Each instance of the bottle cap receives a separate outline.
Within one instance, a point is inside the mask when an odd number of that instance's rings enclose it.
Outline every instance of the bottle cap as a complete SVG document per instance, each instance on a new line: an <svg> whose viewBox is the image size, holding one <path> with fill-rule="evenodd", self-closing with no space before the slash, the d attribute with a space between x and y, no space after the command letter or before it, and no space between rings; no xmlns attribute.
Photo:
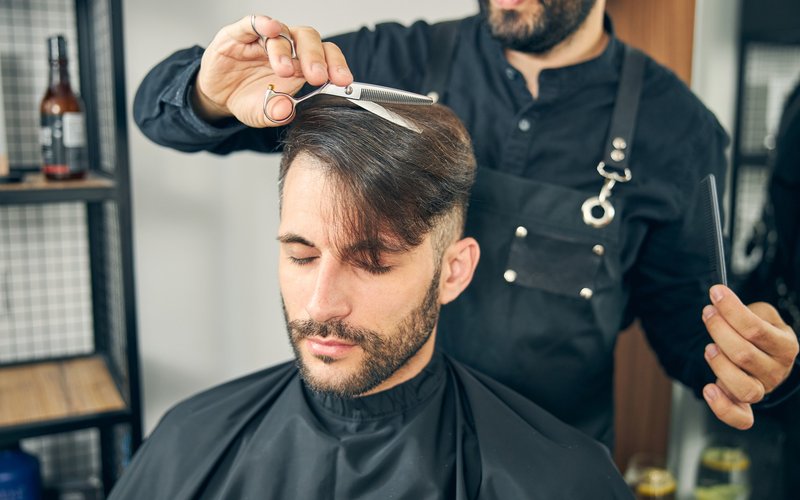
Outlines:
<svg viewBox="0 0 800 500"><path fill-rule="evenodd" d="M48 44L48 52L49 60L54 61L67 60L67 56L66 41L63 35L50 36L47 40Z"/></svg>
<svg viewBox="0 0 800 500"><path fill-rule="evenodd" d="M653 468L649 468L643 471L641 479L636 488L636 493L645 496L656 497L674 494L676 490L676 482L674 477L667 469Z"/></svg>
<svg viewBox="0 0 800 500"><path fill-rule="evenodd" d="M748 455L740 448L734 447L721 446L708 448L702 453L702 465L710 469L722 472L742 471L749 469L750 461Z"/></svg>

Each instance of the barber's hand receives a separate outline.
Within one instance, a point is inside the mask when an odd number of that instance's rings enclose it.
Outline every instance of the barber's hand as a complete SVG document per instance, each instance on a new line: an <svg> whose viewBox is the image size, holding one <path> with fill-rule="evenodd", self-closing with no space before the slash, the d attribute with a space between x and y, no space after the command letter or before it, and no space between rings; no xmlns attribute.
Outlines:
<svg viewBox="0 0 800 500"><path fill-rule="evenodd" d="M716 383L706 385L703 391L704 398L717 417L730 426L743 430L752 427L754 420L751 405L760 401L788 377L798 353L798 339L794 332L780 317L775 308L768 304L760 302L745 306L731 290L721 285L715 285L710 292L713 305L706 306L703 311L703 320L714 342L706 347L705 358L717 377Z"/></svg>
<svg viewBox="0 0 800 500"><path fill-rule="evenodd" d="M233 24L223 27L216 35L204 53L192 97L192 103L198 115L210 122L231 116L252 127L275 126L263 116L262 107L264 95L271 83L277 91L294 94L307 82L312 85L321 85L329 80L336 85L345 86L354 81L341 50L334 44L321 41L320 34L311 27L290 27L266 16L255 16L255 25L259 33L268 39L265 52L262 42L251 26L251 18L247 16ZM286 99L273 99L269 105L271 117L282 119L291 115L291 107ZM297 59L291 59L291 43L278 35L282 32L291 36L295 44Z"/></svg>

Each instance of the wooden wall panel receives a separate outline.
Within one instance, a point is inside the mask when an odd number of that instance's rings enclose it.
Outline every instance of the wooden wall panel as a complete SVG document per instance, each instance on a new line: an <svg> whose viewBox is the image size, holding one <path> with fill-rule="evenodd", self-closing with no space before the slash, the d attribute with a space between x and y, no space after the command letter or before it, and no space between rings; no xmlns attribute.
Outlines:
<svg viewBox="0 0 800 500"><path fill-rule="evenodd" d="M620 335L615 355L615 420L616 438L614 458L623 473L630 457L636 452L649 452L666 456L667 449L671 390L671 383L660 368L637 323ZM668 67L688 84L691 77L695 0L607 0L606 9L613 21L616 35L626 42L643 50L660 63Z"/></svg>

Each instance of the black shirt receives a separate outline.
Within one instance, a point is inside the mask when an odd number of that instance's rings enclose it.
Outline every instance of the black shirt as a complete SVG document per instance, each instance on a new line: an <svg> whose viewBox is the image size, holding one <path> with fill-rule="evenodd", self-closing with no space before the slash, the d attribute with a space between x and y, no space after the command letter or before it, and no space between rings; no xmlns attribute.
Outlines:
<svg viewBox="0 0 800 500"><path fill-rule="evenodd" d="M611 200L617 212L612 224L599 230L583 223L580 208L586 198L597 196L604 181L595 169L602 158L625 48L606 21L611 40L600 57L572 66L541 71L538 98L534 99L479 15L461 21L444 102L456 112L471 133L479 168L467 223L467 233L476 237L483 250L474 281L460 298L443 309L438 335L440 349L502 382L603 442L612 443L613 350L618 332L638 316L666 372L698 392L714 378L703 357L704 346L711 341L700 318L708 299L709 265L702 220L692 207L693 192L703 177L712 172L722 185L726 172L725 150L729 139L713 115L674 74L648 57L634 140L628 149L632 181L615 186ZM281 129L250 129L232 119L214 127L195 116L187 99L203 52L197 47L175 53L152 70L138 90L134 106L136 123L151 140L184 151L206 151L223 154L238 150L276 151ZM431 26L422 21L407 27L390 23L331 38L342 50L357 80L423 92L424 68L431 55L430 40Z"/></svg>
<svg viewBox="0 0 800 500"><path fill-rule="evenodd" d="M110 499L315 499L412 499L611 499L632 498L632 494L615 467L607 450L575 429L570 428L515 392L441 355L435 355L427 367L413 379L375 395L350 399L311 392L303 383L294 364L290 362L229 382L188 399L170 410L138 452L111 493Z"/></svg>

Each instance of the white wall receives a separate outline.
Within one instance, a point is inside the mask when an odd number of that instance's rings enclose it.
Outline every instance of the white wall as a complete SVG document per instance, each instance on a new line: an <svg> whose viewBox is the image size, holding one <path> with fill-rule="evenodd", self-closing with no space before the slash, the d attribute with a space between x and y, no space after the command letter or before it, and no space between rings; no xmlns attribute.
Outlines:
<svg viewBox="0 0 800 500"><path fill-rule="evenodd" d="M156 146L143 137L131 120L129 124L132 177L139 332L146 432L150 431L164 412L177 401L204 388L291 357L280 306L276 272L277 252L277 157L245 153L220 158L207 154L183 154ZM386 20L410 22L419 18L435 20L461 17L477 11L477 0L409 0L402 2L379 2L367 0L260 2L244 0L222 2L209 0L130 0L124 3L124 20L128 101L130 107L136 87L151 67L175 50L197 44L205 46L220 27L252 13L269 15L288 23L314 26L325 36Z"/></svg>

